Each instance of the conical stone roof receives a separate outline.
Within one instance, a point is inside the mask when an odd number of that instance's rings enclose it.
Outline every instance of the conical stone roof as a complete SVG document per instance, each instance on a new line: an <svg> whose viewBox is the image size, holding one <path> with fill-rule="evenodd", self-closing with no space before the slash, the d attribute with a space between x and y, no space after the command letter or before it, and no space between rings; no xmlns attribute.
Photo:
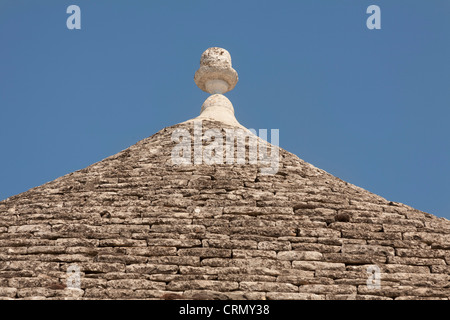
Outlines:
<svg viewBox="0 0 450 320"><path fill-rule="evenodd" d="M261 164L173 164L174 132L185 130L194 139L194 121L190 120L162 130L119 153L95 164L0 202L0 297L18 299L75 299L400 299L450 299L450 221L383 198L339 179L278 147L279 165L276 174L261 174ZM203 134L209 129L225 130L242 128L237 121L215 121L213 111L210 117L200 117ZM79 277L71 279L74 269Z"/></svg>

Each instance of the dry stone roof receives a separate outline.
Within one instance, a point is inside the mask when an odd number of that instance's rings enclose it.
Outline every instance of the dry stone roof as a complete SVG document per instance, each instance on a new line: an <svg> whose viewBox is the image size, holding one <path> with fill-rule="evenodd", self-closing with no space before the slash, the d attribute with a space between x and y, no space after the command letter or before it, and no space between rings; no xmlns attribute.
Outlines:
<svg viewBox="0 0 450 320"><path fill-rule="evenodd" d="M222 94L234 88L238 79L237 73L232 67L230 54L224 49L215 47L204 51L200 62L201 66L194 79L201 89L212 94L203 104L201 115L195 119L167 128L119 153L86 168L0 202L0 298L13 299L350 299L450 299L450 222L399 203L392 202L341 180L279 148L279 166L276 174L264 175L263 162L252 164L248 153L246 164L178 164L173 161L174 142L172 135L182 129L195 140L195 121L202 121L202 130L216 129L223 134L228 129L244 129L235 118L233 104ZM194 153L196 147L191 145L186 148ZM248 140L245 147L251 151L252 146Z"/></svg>
<svg viewBox="0 0 450 320"><path fill-rule="evenodd" d="M192 133L192 122L187 122L167 128L119 153L95 164L0 202L0 297L16 299L42 298L59 299L176 299L450 299L450 221L414 209L403 204L392 202L337 178L280 148L280 168L276 175L261 175L258 165L174 165L171 161L172 131L184 127ZM81 270L81 286L79 290L67 288L67 268L76 265ZM368 268L375 265L381 272L381 286L376 288L367 287ZM225 123L203 120L203 128L229 128Z"/></svg>

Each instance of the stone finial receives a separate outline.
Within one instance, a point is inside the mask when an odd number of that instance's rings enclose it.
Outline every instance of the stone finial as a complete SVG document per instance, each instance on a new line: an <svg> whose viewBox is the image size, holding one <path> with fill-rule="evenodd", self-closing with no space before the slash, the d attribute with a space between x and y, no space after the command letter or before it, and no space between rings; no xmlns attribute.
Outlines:
<svg viewBox="0 0 450 320"><path fill-rule="evenodd" d="M228 51L222 48L212 47L203 52L200 62L200 67L195 74L194 79L198 87L204 91L212 95L205 100L202 106L200 115L194 120L206 120L206 119L218 121L234 126L240 127L247 130L236 120L232 103L223 94L233 89L238 81L238 73L232 68L231 57Z"/></svg>
<svg viewBox="0 0 450 320"><path fill-rule="evenodd" d="M238 81L238 73L232 68L231 57L228 51L222 48L217 47L213 47L208 49L202 54L200 62L200 67L195 74L194 79L198 87L202 90L211 94L223 94L233 89Z"/></svg>

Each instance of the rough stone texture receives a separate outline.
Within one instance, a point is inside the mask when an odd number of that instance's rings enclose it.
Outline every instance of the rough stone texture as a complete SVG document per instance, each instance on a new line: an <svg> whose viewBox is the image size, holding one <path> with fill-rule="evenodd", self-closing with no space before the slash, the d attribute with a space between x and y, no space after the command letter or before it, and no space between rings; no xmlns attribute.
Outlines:
<svg viewBox="0 0 450 320"><path fill-rule="evenodd" d="M232 67L231 57L228 51L222 48L216 47L212 47L203 52L200 62L200 67L195 74L194 80L199 88L205 92L214 93L219 93L223 94L233 89L236 85L238 81L238 74ZM222 81L225 85L220 92L214 92L214 85L210 88L207 83L211 81Z"/></svg>
<svg viewBox="0 0 450 320"><path fill-rule="evenodd" d="M261 175L258 165L172 165L171 160L171 134L175 128L185 128L192 133L192 122L167 128L123 151L91 166L0 202L0 298L5 299L362 299L450 299L450 222L399 203L392 202L341 180L280 149L280 167L276 176ZM81 271L81 289L73 290L66 287L67 267L77 264ZM381 289L372 289L367 286L367 267L377 264L381 272ZM203 121L203 129L229 127L219 122Z"/></svg>
<svg viewBox="0 0 450 320"><path fill-rule="evenodd" d="M201 112L199 116L194 119L198 120L202 120L219 121L228 125L241 127L241 128L246 130L246 128L244 127L236 120L234 112L234 108L232 104L228 98L221 94L213 94L205 100L201 108Z"/></svg>

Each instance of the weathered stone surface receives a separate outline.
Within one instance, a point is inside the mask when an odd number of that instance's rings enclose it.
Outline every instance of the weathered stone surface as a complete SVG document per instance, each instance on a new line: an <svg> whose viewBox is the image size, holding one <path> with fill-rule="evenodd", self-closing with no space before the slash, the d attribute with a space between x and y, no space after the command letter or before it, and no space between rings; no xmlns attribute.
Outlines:
<svg viewBox="0 0 450 320"><path fill-rule="evenodd" d="M15 297L17 292L17 288L4 287L0 287L0 297L14 298Z"/></svg>
<svg viewBox="0 0 450 320"><path fill-rule="evenodd" d="M433 265L429 268L431 268L431 272L436 273L449 275L450 273L450 265Z"/></svg>
<svg viewBox="0 0 450 320"><path fill-rule="evenodd" d="M51 226L46 224L31 224L27 225L17 226L12 226L8 228L8 232L11 233L24 233L43 232L50 232L51 230Z"/></svg>
<svg viewBox="0 0 450 320"><path fill-rule="evenodd" d="M387 246L367 245L344 244L342 247L341 252L345 254L359 254L363 255L367 254L368 255L392 256L396 253L395 252L393 248Z"/></svg>
<svg viewBox="0 0 450 320"><path fill-rule="evenodd" d="M180 270L179 268L181 274L212 274L216 275L220 274L224 275L225 274L236 274L241 275L242 273L241 269L236 267L198 267L184 266L180 266Z"/></svg>
<svg viewBox="0 0 450 320"><path fill-rule="evenodd" d="M222 274L218 273L217 280L231 281L246 282L275 282L277 277L266 275L244 274Z"/></svg>
<svg viewBox="0 0 450 320"><path fill-rule="evenodd" d="M417 231L417 228L414 226L401 225L391 224L383 224L383 231L386 232L413 232Z"/></svg>
<svg viewBox="0 0 450 320"><path fill-rule="evenodd" d="M93 259L91 258L87 258L82 261L89 261L94 260L99 262L106 263L112 263L129 264L144 263L148 261L148 257L139 256L135 256L123 254L103 254L97 256Z"/></svg>
<svg viewBox="0 0 450 320"><path fill-rule="evenodd" d="M332 262L350 264L371 264L386 263L386 256L380 256L364 254L358 254L336 253L324 253L323 256L325 261Z"/></svg>
<svg viewBox="0 0 450 320"><path fill-rule="evenodd" d="M325 300L325 296L321 295L306 293L294 293L274 292L270 292L266 294L267 301L268 300Z"/></svg>
<svg viewBox="0 0 450 320"><path fill-rule="evenodd" d="M316 299L374 300L381 299L448 299L450 295L450 222L382 198L334 177L281 149L279 174L268 176L260 175L258 165L175 165L171 164L172 133L176 128L193 130L187 122L163 130L112 157L19 195L0 202L0 299ZM64 288L69 266L79 266L81 273L81 291ZM377 265L381 272L381 290L367 288L367 268ZM234 128L218 122L203 121L203 130L216 127Z"/></svg>
<svg viewBox="0 0 450 320"><path fill-rule="evenodd" d="M403 235L404 240L416 240L424 242L428 244L443 243L450 243L450 234L445 234L429 232L405 232Z"/></svg>
<svg viewBox="0 0 450 320"><path fill-rule="evenodd" d="M174 281L170 282L167 286L167 290L179 291L180 290L203 290L224 291L231 291L239 289L239 282L221 281L195 280L191 281Z"/></svg>
<svg viewBox="0 0 450 320"><path fill-rule="evenodd" d="M230 300L229 296L225 293L217 291L209 290L186 290L183 294L183 298L185 299L200 300Z"/></svg>
<svg viewBox="0 0 450 320"><path fill-rule="evenodd" d="M149 257L145 262L157 264L164 264L177 265L182 266L180 265L199 266L200 264L200 257L192 256L161 256L157 257Z"/></svg>
<svg viewBox="0 0 450 320"><path fill-rule="evenodd" d="M313 261L293 261L292 263L292 267L295 268L305 270L314 270L312 271L319 270L345 270L345 264L343 263L333 263L329 262Z"/></svg>
<svg viewBox="0 0 450 320"><path fill-rule="evenodd" d="M349 229L351 230L342 230L342 236L343 238L354 239L375 240L402 240L402 233L398 232L375 232L355 230Z"/></svg>
<svg viewBox="0 0 450 320"><path fill-rule="evenodd" d="M262 241L257 244L257 249L262 250L267 250L282 251L291 250L292 248L291 243L288 241Z"/></svg>
<svg viewBox="0 0 450 320"><path fill-rule="evenodd" d="M393 273L391 274L399 273L426 274L430 274L430 268L426 266L405 265L397 264L386 264L382 265L380 264L376 266L380 267L380 271L384 274ZM366 265L351 265L346 267L346 270L350 271L354 271L363 272L366 274L368 266L369 268L373 264L368 264Z"/></svg>
<svg viewBox="0 0 450 320"><path fill-rule="evenodd" d="M102 247L146 247L148 243L144 240L140 240L120 239L106 239L104 240L100 240L99 242L99 246Z"/></svg>
<svg viewBox="0 0 450 320"><path fill-rule="evenodd" d="M120 280L111 280L107 282L107 285L112 288L121 289L129 289L134 290L138 289L157 290L164 290L166 287L166 283L162 282L151 281L143 279L124 279Z"/></svg>
<svg viewBox="0 0 450 320"><path fill-rule="evenodd" d="M449 298L434 296L430 297L426 297L408 296L403 296L395 298L395 300L430 300L449 300Z"/></svg>
<svg viewBox="0 0 450 320"><path fill-rule="evenodd" d="M152 246L148 247L137 247L127 248L126 251L129 255L146 256L167 256L176 255L177 253L177 248L175 247L165 247Z"/></svg>
<svg viewBox="0 0 450 320"><path fill-rule="evenodd" d="M315 276L314 272L310 271L300 271L300 270L291 275L279 275L276 279L277 282L294 284L296 286L305 284L309 283L313 280Z"/></svg>
<svg viewBox="0 0 450 320"><path fill-rule="evenodd" d="M202 242L198 239L172 239L168 238L170 239L147 239L147 245L150 246L164 246L180 248L185 248L196 247L201 246Z"/></svg>
<svg viewBox="0 0 450 320"><path fill-rule="evenodd" d="M134 264L126 266L126 272L132 273L153 274L168 273L172 274L177 272L179 268L177 265L168 265L160 264L162 265L154 264L150 264L146 263L148 264Z"/></svg>
<svg viewBox="0 0 450 320"><path fill-rule="evenodd" d="M428 286L433 286L436 284L447 285L450 281L450 275L434 274L417 274L405 273L385 274L385 272L382 276L382 282L399 282L404 285L413 285L417 283Z"/></svg>
<svg viewBox="0 0 450 320"><path fill-rule="evenodd" d="M179 249L178 251L178 255L183 256L196 256L202 258L212 258L216 257L223 258L231 257L232 251L228 249L206 248L192 248L188 249Z"/></svg>
<svg viewBox="0 0 450 320"><path fill-rule="evenodd" d="M425 243L413 240L369 240L368 239L367 244L372 245L376 245L387 246L395 248L424 248L428 249L431 247L425 244Z"/></svg>
<svg viewBox="0 0 450 320"><path fill-rule="evenodd" d="M393 287L387 286L383 286L379 289L371 289L366 286L358 286L358 294L366 294L386 296L396 298L404 296L427 297L437 297L448 298L449 288L425 288L410 286L404 286L400 285Z"/></svg>
<svg viewBox="0 0 450 320"><path fill-rule="evenodd" d="M392 298L380 296L372 295L362 295L356 294L352 293L354 294L327 294L326 296L326 300L393 300Z"/></svg>
<svg viewBox="0 0 450 320"><path fill-rule="evenodd" d="M57 294L56 290L53 290L41 287L36 287L38 288L29 288L17 289L16 296L19 298L35 297L39 299L41 298L39 297L53 297Z"/></svg>
<svg viewBox="0 0 450 320"><path fill-rule="evenodd" d="M332 229L341 230L354 230L372 232L378 232L382 231L383 227L381 224L363 223L353 223L339 222L335 222L329 225Z"/></svg>
<svg viewBox="0 0 450 320"><path fill-rule="evenodd" d="M341 236L341 232L337 230L336 230L321 228L308 229L300 228L298 234L299 236L304 237L313 237L317 238L319 237L334 238L338 238Z"/></svg>
<svg viewBox="0 0 450 320"><path fill-rule="evenodd" d="M226 249L257 249L258 242L251 240L227 240L211 239L207 239L202 241L203 247L219 248Z"/></svg>
<svg viewBox="0 0 450 320"><path fill-rule="evenodd" d="M250 282L242 281L239 286L240 290L247 291L252 291L277 292L298 292L298 286L289 283L269 282Z"/></svg>
<svg viewBox="0 0 450 320"><path fill-rule="evenodd" d="M332 252L337 253L341 251L342 247L341 246L337 246L327 245L316 243L292 243L291 247L292 247L293 250L298 251L314 251L323 253Z"/></svg>
<svg viewBox="0 0 450 320"><path fill-rule="evenodd" d="M299 292L304 293L326 294L353 294L357 292L357 288L355 286L345 285L320 285L314 284L316 285L301 285L299 288Z"/></svg>
<svg viewBox="0 0 450 320"><path fill-rule="evenodd" d="M323 255L319 252L311 251L282 251L278 252L277 257L280 260L290 260L290 261L294 260L298 261L307 260L322 260Z"/></svg>
<svg viewBox="0 0 450 320"><path fill-rule="evenodd" d="M400 249L396 249L396 255L400 257L410 257L429 258L445 258L448 253L444 250L440 250L420 249L408 249L398 248Z"/></svg>
<svg viewBox="0 0 450 320"><path fill-rule="evenodd" d="M277 258L277 254L275 251L261 250L244 250L236 249L232 251L233 258L253 258L257 257L275 259Z"/></svg>
<svg viewBox="0 0 450 320"><path fill-rule="evenodd" d="M256 216L258 215L281 214L285 214L289 215L294 213L292 208L290 207L244 207L238 206L240 207L225 207L223 213L226 214L239 214Z"/></svg>
<svg viewBox="0 0 450 320"><path fill-rule="evenodd" d="M446 265L446 263L444 259L425 258L409 257L401 257L396 256L392 257L388 257L388 263L393 264L413 265L418 266L423 266L442 265Z"/></svg>
<svg viewBox="0 0 450 320"><path fill-rule="evenodd" d="M46 253L55 254L61 254L66 252L66 248L61 246L33 246L35 247L31 247L24 253L33 254L41 254L39 253L48 254Z"/></svg>

